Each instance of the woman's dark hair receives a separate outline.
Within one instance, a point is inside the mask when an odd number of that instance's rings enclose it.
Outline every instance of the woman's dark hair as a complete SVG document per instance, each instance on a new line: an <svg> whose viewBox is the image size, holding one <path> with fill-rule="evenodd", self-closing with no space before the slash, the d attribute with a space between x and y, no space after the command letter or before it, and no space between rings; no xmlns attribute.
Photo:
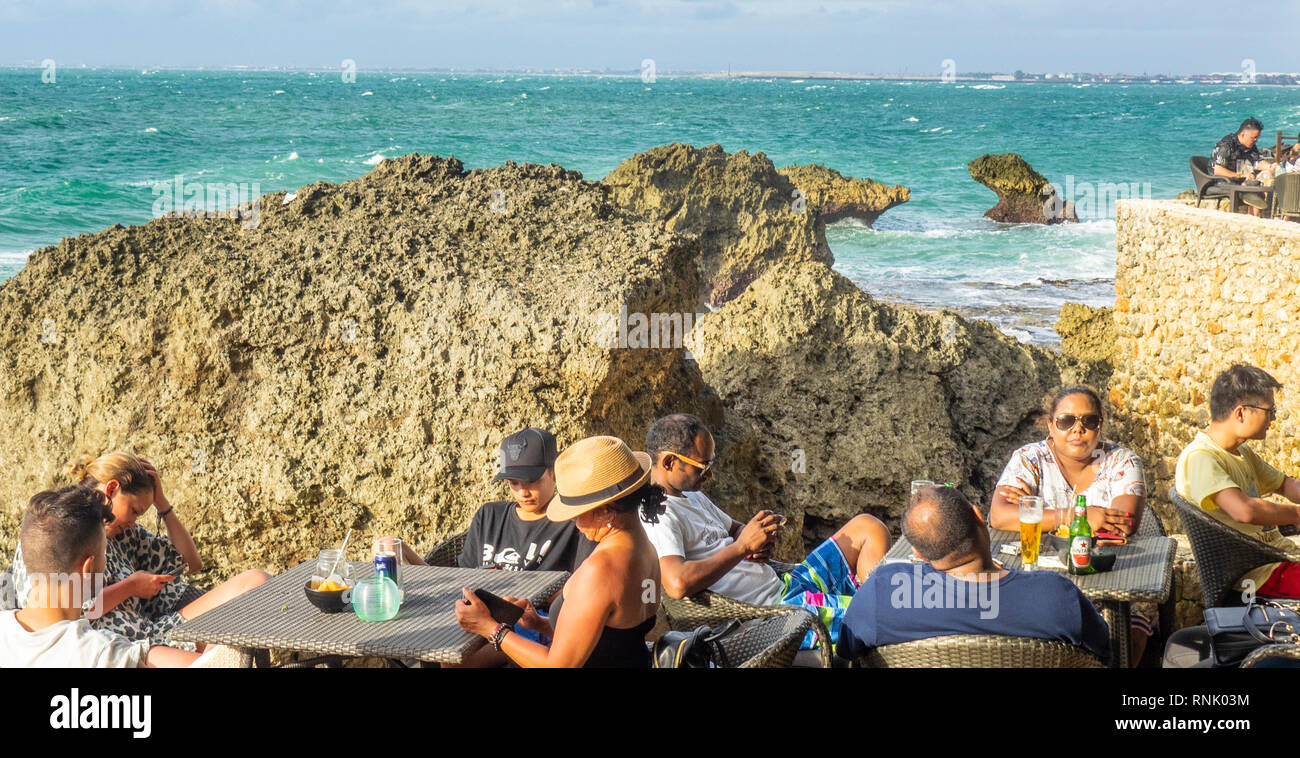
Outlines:
<svg viewBox="0 0 1300 758"><path fill-rule="evenodd" d="M658 485L647 482L645 485L605 505L616 513L626 513L640 508L640 518L649 524L657 524L659 515L665 511L666 507L664 503L666 496L665 491Z"/></svg>
<svg viewBox="0 0 1300 758"><path fill-rule="evenodd" d="M1060 388L1049 400L1045 407L1048 415L1048 422L1055 416L1057 408L1063 399L1071 395L1082 394L1089 398L1097 414L1104 418L1104 412L1102 403L1096 391L1086 385L1076 385Z"/></svg>
<svg viewBox="0 0 1300 758"><path fill-rule="evenodd" d="M98 540L104 539L104 525L113 521L114 517L106 496L97 490L89 487L75 485L38 493L29 500L20 530L24 564L29 574L44 573L66 573L75 570L77 561L96 551Z"/></svg>

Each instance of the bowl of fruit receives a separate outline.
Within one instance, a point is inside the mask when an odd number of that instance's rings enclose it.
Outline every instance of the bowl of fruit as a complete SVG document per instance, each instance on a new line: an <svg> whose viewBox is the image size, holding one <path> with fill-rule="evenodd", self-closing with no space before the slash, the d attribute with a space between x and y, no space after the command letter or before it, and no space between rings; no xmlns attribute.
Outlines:
<svg viewBox="0 0 1300 758"><path fill-rule="evenodd" d="M321 581L316 579L305 584L305 593L308 599L316 608L325 613L337 613L350 610L351 600L351 585L330 580Z"/></svg>

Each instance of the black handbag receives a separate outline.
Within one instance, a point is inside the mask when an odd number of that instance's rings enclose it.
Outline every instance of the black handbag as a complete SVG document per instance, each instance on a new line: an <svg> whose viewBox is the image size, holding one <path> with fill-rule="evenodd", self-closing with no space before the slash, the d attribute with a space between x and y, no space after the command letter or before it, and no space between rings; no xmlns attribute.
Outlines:
<svg viewBox="0 0 1300 758"><path fill-rule="evenodd" d="M653 668L708 668L713 667L728 668L727 654L721 643L722 639L733 633L740 628L742 622L732 619L715 629L702 625L689 632L669 631L655 641L652 650Z"/></svg>
<svg viewBox="0 0 1300 758"><path fill-rule="evenodd" d="M1254 601L1249 606L1241 607L1206 608L1204 612L1207 630L1211 638L1210 648L1215 667L1236 667L1253 651L1266 645L1281 644L1300 644L1300 614L1276 603Z"/></svg>

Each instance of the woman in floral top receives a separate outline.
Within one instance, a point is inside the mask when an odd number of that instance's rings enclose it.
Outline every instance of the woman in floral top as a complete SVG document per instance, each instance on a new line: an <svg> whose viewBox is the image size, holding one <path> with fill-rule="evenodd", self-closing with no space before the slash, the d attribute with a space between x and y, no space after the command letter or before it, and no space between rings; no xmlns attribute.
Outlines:
<svg viewBox="0 0 1300 758"><path fill-rule="evenodd" d="M92 627L116 632L132 640L146 640L194 651L194 644L169 641L168 634L175 626L265 582L269 575L260 570L245 571L182 607L179 602L189 586L178 577L203 568L197 549L174 507L168 502L155 468L146 460L124 452L117 452L68 464L68 472L74 482L102 491L111 501L114 520L106 526L107 541L103 616L91 619ZM19 605L24 606L32 582L26 572L20 542L12 564ZM135 522L153 506L166 527L167 535L151 533Z"/></svg>
<svg viewBox="0 0 1300 758"><path fill-rule="evenodd" d="M1137 530L1145 505L1146 487L1141 459L1129 449L1101 439L1103 423L1102 404L1096 392L1085 386L1062 388L1048 404L1049 436L1045 440L1028 444L1015 451L1000 478L990 508L990 522L993 527L1013 531L1019 529L1019 499L1031 495L1042 497L1045 505L1043 528L1045 533L1057 528L1063 506L1073 506L1078 495L1084 495L1088 506L1088 519L1094 533L1101 531L1131 535ZM1141 658L1147 639L1154 631L1154 608L1139 604L1132 608L1130 642L1134 664ZM1073 520L1072 508L1064 518Z"/></svg>

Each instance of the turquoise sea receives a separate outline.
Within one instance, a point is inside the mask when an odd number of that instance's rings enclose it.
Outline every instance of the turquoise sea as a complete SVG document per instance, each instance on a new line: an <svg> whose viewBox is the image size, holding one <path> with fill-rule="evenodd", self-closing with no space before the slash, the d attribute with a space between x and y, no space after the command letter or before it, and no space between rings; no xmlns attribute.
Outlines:
<svg viewBox="0 0 1300 758"><path fill-rule="evenodd" d="M1277 128L1300 132L1300 88L1211 84L962 83L664 77L648 84L639 77L357 72L354 83L335 72L288 72L58 69L53 83L42 82L42 69L0 69L0 280L14 275L30 252L72 235L147 221L153 214L156 184L182 174L186 182L256 183L262 193L356 178L381 159L415 151L457 156L470 168L495 166L507 160L560 164L597 180L636 151L676 141L764 152L778 164L821 162L850 175L910 186L913 200L883 215L872 230L851 221L832 225L828 234L838 270L878 297L986 317L1020 339L1052 343L1051 320L1066 299L1097 305L1113 302L1114 250L1113 203L1084 201L1136 190L1140 196L1170 197L1191 186L1187 162L1251 115L1263 121L1268 144ZM986 152L1019 152L1040 172L1072 192L1085 221L1068 226L998 225L981 217L996 197L968 175L965 163Z"/></svg>

